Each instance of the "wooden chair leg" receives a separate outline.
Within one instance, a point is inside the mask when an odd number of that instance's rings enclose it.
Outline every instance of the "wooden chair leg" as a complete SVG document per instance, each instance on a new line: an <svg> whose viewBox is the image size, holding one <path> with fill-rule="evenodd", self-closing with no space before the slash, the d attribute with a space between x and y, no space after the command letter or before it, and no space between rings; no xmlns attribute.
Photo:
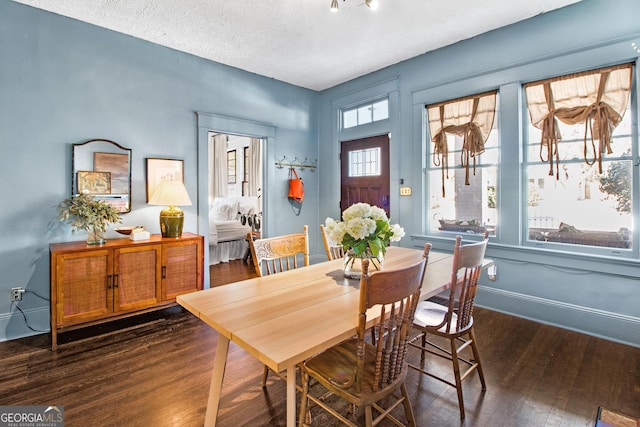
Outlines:
<svg viewBox="0 0 640 427"><path fill-rule="evenodd" d="M410 398L407 389L406 384L403 383L401 386L401 392L404 399L403 404L406 418L408 422L406 427L415 427L416 423L412 408Z"/></svg>
<svg viewBox="0 0 640 427"><path fill-rule="evenodd" d="M476 339L475 334L473 327L472 327L469 332L470 339L472 340L471 346L474 358L475 363L477 363L477 369L481 383L482 387L482 391L486 391L486 385L479 353L476 343Z"/></svg>
<svg viewBox="0 0 640 427"><path fill-rule="evenodd" d="M367 405L365 408L365 426L368 427L372 427L373 425L372 405Z"/></svg>
<svg viewBox="0 0 640 427"><path fill-rule="evenodd" d="M298 423L298 427L303 427L305 424L306 416L308 401L307 397L309 385L309 376L302 368L301 370L302 391L301 395L300 408Z"/></svg>
<svg viewBox="0 0 640 427"><path fill-rule="evenodd" d="M464 404L462 390L462 385L460 371L460 367L458 358L458 354L456 345L455 338L450 338L451 350L451 357L453 365L454 374L459 406L460 411L461 419L465 419Z"/></svg>

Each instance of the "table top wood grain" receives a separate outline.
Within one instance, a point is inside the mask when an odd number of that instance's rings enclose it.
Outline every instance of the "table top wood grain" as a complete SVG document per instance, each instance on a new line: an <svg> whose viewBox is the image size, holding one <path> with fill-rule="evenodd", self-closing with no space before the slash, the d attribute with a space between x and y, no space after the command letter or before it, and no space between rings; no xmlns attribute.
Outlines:
<svg viewBox="0 0 640 427"><path fill-rule="evenodd" d="M189 294L178 296L177 302L230 340L234 342L275 371L280 371L350 337L356 332L358 318L359 280L344 278L341 260L333 260L273 275L255 278ZM422 291L423 299L435 295L447 288L451 272L452 254L431 251ZM420 258L422 251L397 247L389 247L386 254L383 268L396 269Z"/></svg>

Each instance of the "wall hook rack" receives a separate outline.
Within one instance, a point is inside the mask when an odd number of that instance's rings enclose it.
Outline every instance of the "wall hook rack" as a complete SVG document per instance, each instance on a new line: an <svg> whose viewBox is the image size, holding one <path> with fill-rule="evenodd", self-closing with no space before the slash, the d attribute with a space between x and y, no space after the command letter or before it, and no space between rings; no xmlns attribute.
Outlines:
<svg viewBox="0 0 640 427"><path fill-rule="evenodd" d="M317 159L312 163L307 160L309 159L305 157L304 160L300 160L297 156L292 160L288 160L285 154L283 158L275 162L276 167L281 168L293 168L308 169L313 172L317 167Z"/></svg>

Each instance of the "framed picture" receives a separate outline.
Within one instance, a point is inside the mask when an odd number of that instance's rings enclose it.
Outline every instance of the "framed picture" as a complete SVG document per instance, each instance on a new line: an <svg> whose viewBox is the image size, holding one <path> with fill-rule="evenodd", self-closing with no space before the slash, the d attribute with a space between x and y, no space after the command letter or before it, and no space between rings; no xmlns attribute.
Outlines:
<svg viewBox="0 0 640 427"><path fill-rule="evenodd" d="M183 160L154 158L146 158L147 176L147 202L149 201L160 181L167 180L175 180L184 182Z"/></svg>
<svg viewBox="0 0 640 427"><path fill-rule="evenodd" d="M231 150L227 152L228 179L228 183L231 184L235 184L236 182L236 150Z"/></svg>
<svg viewBox="0 0 640 427"><path fill-rule="evenodd" d="M129 155L126 154L99 152L94 152L94 171L105 172L107 171L111 173L111 194L124 194L128 195L130 190L129 185Z"/></svg>
<svg viewBox="0 0 640 427"><path fill-rule="evenodd" d="M100 194L111 194L111 172L85 171L77 171L78 193L85 193L93 195Z"/></svg>

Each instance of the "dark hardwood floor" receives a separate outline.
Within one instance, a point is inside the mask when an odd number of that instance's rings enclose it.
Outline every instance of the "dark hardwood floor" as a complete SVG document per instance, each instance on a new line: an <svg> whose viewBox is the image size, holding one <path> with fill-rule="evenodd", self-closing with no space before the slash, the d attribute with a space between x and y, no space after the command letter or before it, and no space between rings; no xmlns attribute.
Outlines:
<svg viewBox="0 0 640 427"><path fill-rule="evenodd" d="M216 332L189 313L176 307L131 321L61 334L59 350L51 353L48 334L0 343L0 405L64 405L65 425L70 427L101 426L203 426L217 336ZM477 335L487 381L487 391L482 394L477 376L463 383L467 418L463 422L459 419L455 390L410 370L408 387L419 426L593 426L599 405L640 418L640 349L627 346L479 308L475 312ZM259 386L263 365L232 343L230 348L222 395L219 426L285 426L285 382L272 377L265 391ZM246 277L254 271L240 260L213 268L214 285ZM314 426L336 426L322 414L313 413ZM450 369L444 360L430 360L438 369Z"/></svg>
<svg viewBox="0 0 640 427"><path fill-rule="evenodd" d="M250 278L256 277L257 275L250 260L246 263L241 260L233 260L229 262L210 266L210 279L211 287L214 287Z"/></svg>

